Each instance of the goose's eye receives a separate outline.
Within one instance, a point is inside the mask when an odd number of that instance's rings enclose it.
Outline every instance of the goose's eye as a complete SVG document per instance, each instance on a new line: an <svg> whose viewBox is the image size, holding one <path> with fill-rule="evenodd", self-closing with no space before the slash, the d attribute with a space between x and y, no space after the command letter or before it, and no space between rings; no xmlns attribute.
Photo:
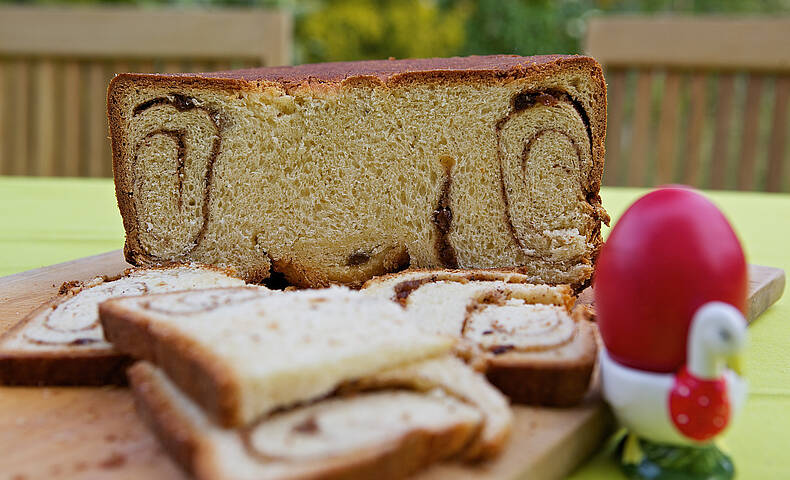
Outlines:
<svg viewBox="0 0 790 480"><path fill-rule="evenodd" d="M729 342L731 338L731 334L728 330L720 329L718 333L719 333L720 338L726 343L728 343Z"/></svg>

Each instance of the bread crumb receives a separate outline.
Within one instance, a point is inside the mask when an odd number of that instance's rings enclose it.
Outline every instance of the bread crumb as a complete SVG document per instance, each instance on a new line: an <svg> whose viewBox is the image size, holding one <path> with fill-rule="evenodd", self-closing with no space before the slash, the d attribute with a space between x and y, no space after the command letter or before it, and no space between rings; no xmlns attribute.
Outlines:
<svg viewBox="0 0 790 480"><path fill-rule="evenodd" d="M292 428L293 432L305 434L313 434L317 433L320 429L316 421L316 416L310 415L301 422L297 424Z"/></svg>
<svg viewBox="0 0 790 480"><path fill-rule="evenodd" d="M119 468L126 463L126 457L118 452L113 452L111 455L101 462L99 464L100 467L106 469L112 469Z"/></svg>

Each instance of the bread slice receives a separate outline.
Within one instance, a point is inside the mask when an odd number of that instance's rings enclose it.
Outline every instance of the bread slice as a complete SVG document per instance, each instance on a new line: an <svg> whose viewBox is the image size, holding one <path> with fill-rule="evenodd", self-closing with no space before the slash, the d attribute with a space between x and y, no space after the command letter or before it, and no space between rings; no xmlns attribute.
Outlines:
<svg viewBox="0 0 790 480"><path fill-rule="evenodd" d="M486 381L484 377L467 366L460 360L450 355L413 363L379 372L370 376L346 383L340 390L355 391L398 387L425 392L439 390L477 408L483 416L483 425L475 441L466 446L464 455L467 459L476 460L491 458L497 455L502 449L510 435L513 416L506 399Z"/></svg>
<svg viewBox="0 0 790 480"><path fill-rule="evenodd" d="M243 428L225 429L218 427L188 396L181 393L162 371L146 362L139 362L130 369L129 375L138 411L174 459L199 480L231 480L364 478L391 479L401 478L431 463L460 453L473 441L480 430L483 418L479 410L441 392L422 393L405 390L379 390L334 397L264 416Z"/></svg>
<svg viewBox="0 0 790 480"><path fill-rule="evenodd" d="M487 378L514 402L556 406L567 406L580 402L587 391L595 363L597 348L593 326L583 318L583 310L570 311L575 299L569 286L532 285L528 276L513 272L482 270L459 271L447 270L426 270L387 275L367 282L361 291L367 295L390 299L402 305L429 332L453 335L463 340L456 352L486 373Z"/></svg>
<svg viewBox="0 0 790 480"><path fill-rule="evenodd" d="M606 89L601 67L590 57L556 55L539 57L498 56L436 59L374 61L267 68L214 73L161 75L121 74L111 81L108 98L116 193L126 232L125 256L137 266L188 260L232 266L253 282L280 271L292 284L314 287L337 283L357 285L374 276L411 267L479 268L520 266L533 282L585 285L593 270L593 261L601 245L600 221L608 221L599 196L604 156Z"/></svg>
<svg viewBox="0 0 790 480"><path fill-rule="evenodd" d="M114 349L104 339L98 316L98 304L110 298L148 293L212 287L245 285L244 281L223 270L212 267L193 265L172 265L167 267L144 269L130 269L115 278L98 277L86 283L70 282L63 284L58 297L34 310L0 338L0 385L97 385L125 383L124 371L130 359Z"/></svg>
<svg viewBox="0 0 790 480"><path fill-rule="evenodd" d="M115 299L100 305L101 322L107 339L120 351L152 362L163 369L171 380L223 427L242 426L269 412L330 394L343 382L368 375L384 369L444 354L450 351L454 342L452 337L425 333L414 324L400 307L386 300L371 298L346 288L337 287L329 289L228 297L228 292L218 293L228 301L211 309L184 309L180 306L204 294L194 292Z"/></svg>

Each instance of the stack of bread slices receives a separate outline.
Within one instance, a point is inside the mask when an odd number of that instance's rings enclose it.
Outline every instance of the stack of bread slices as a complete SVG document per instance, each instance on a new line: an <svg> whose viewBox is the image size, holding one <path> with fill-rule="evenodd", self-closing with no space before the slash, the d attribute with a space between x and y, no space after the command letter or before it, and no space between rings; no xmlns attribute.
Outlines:
<svg viewBox="0 0 790 480"><path fill-rule="evenodd" d="M338 287L329 289L275 293L243 288L164 294L111 300L99 306L105 335L121 351L143 360L129 369L130 382L143 417L182 465L199 478L333 478L346 476L400 478L433 462L450 457L484 459L499 453L510 432L511 414L506 399L481 376L451 354L452 337L424 333L397 304Z"/></svg>
<svg viewBox="0 0 790 480"><path fill-rule="evenodd" d="M512 418L509 402L566 406L579 402L587 391L595 357L595 343L591 325L570 307L575 302L569 286L530 285L523 274L490 270L410 270L370 280L359 292L343 287L283 291L245 284L227 272L200 265L178 265L130 271L116 279L99 279L84 285L66 284L58 298L36 310L0 340L0 369L5 384L89 384L130 382L140 414L177 463L200 479L323 478L402 478L434 462L454 458L477 461L493 458L503 449L510 434Z"/></svg>

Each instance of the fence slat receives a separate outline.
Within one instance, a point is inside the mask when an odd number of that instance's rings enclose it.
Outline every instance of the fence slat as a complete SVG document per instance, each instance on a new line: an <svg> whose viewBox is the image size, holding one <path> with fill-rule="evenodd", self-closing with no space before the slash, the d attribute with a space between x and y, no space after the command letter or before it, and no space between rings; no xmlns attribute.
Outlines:
<svg viewBox="0 0 790 480"><path fill-rule="evenodd" d="M142 73L153 73L156 71L155 66L153 61L144 61L139 63L139 72Z"/></svg>
<svg viewBox="0 0 790 480"><path fill-rule="evenodd" d="M181 62L175 62L169 61L164 63L163 68L163 73L182 73L183 68Z"/></svg>
<svg viewBox="0 0 790 480"><path fill-rule="evenodd" d="M622 137L622 124L624 112L624 100L626 93L625 89L626 85L625 79L626 73L622 70L617 70L610 72L609 77L608 99L609 103L608 114L609 118L607 127L608 133L606 148L606 157L605 176L604 183L608 185L617 185L620 180L620 164L621 148L620 141Z"/></svg>
<svg viewBox="0 0 790 480"><path fill-rule="evenodd" d="M63 98L62 121L63 131L62 158L62 173L66 176L81 176L80 161L81 115L80 91L81 87L80 76L80 65L75 61L67 61L63 67Z"/></svg>
<svg viewBox="0 0 790 480"><path fill-rule="evenodd" d="M731 123L732 109L733 104L732 100L734 89L734 75L729 73L720 75L719 80L713 149L711 163L711 187L715 189L723 189L725 186L725 177L729 148L729 139Z"/></svg>
<svg viewBox="0 0 790 480"><path fill-rule="evenodd" d="M633 123L634 127L633 138L630 151L630 157L628 163L629 168L628 173L629 185L634 186L639 186L644 185L647 162L647 149L649 138L649 129L651 109L651 87L653 75L651 71L647 70L638 71L637 83L635 97L634 118Z"/></svg>
<svg viewBox="0 0 790 480"><path fill-rule="evenodd" d="M231 68L231 63L228 61L217 61L215 65L214 70L217 71L221 71L230 70Z"/></svg>
<svg viewBox="0 0 790 480"><path fill-rule="evenodd" d="M7 68L6 68L4 63L0 62L0 135L7 135L5 118L8 107L8 97L6 94L6 83L5 76ZM12 173L9 163L9 158L6 154L6 147L8 142L0 140L0 175L5 175Z"/></svg>
<svg viewBox="0 0 790 480"><path fill-rule="evenodd" d="M103 176L103 157L104 145L106 141L107 130L105 126L106 122L105 96L103 87L104 83L104 66L101 62L88 65L88 83L87 122L88 144L86 150L88 176L95 177Z"/></svg>
<svg viewBox="0 0 790 480"><path fill-rule="evenodd" d="M49 60L39 60L36 65L34 77L35 82L34 99L33 105L35 106L32 129L33 136L32 149L32 173L38 176L52 176L56 175L54 154L55 142L55 64Z"/></svg>
<svg viewBox="0 0 790 480"><path fill-rule="evenodd" d="M125 61L117 61L112 64L111 72L111 76L121 73L127 73L133 70L129 62Z"/></svg>
<svg viewBox="0 0 790 480"><path fill-rule="evenodd" d="M195 61L197 62L189 62L187 72L199 72L201 73L210 72L210 68L208 62L201 62Z"/></svg>
<svg viewBox="0 0 790 480"><path fill-rule="evenodd" d="M679 101L680 74L676 72L668 72L665 77L658 132L657 159L657 184L665 184L673 181L676 151L676 140L678 133L678 117L677 113Z"/></svg>
<svg viewBox="0 0 790 480"><path fill-rule="evenodd" d="M763 78L759 75L749 75L746 98L745 113L743 119L743 132L738 172L737 187L740 190L752 190L754 186L757 146L757 138L759 130L760 98L761 100L763 85Z"/></svg>
<svg viewBox="0 0 790 480"><path fill-rule="evenodd" d="M10 145L10 162L13 174L22 175L29 174L28 168L29 142L29 114L30 110L29 101L29 83L30 75L28 62L24 60L16 60L12 65L13 81L11 91L13 91L13 107L8 127L13 128L8 137Z"/></svg>
<svg viewBox="0 0 790 480"><path fill-rule="evenodd" d="M701 167L700 151L706 116L705 114L706 98L706 85L707 75L703 73L693 73L690 78L690 105L689 120L686 135L686 143L684 151L683 182L689 185L698 185L700 181L699 174Z"/></svg>
<svg viewBox="0 0 790 480"><path fill-rule="evenodd" d="M779 76L776 80L774 99L773 126L769 147L768 162L768 167L767 190L773 192L778 192L782 190L783 186L784 163L786 160L784 156L788 130L788 97L790 97L790 76Z"/></svg>

